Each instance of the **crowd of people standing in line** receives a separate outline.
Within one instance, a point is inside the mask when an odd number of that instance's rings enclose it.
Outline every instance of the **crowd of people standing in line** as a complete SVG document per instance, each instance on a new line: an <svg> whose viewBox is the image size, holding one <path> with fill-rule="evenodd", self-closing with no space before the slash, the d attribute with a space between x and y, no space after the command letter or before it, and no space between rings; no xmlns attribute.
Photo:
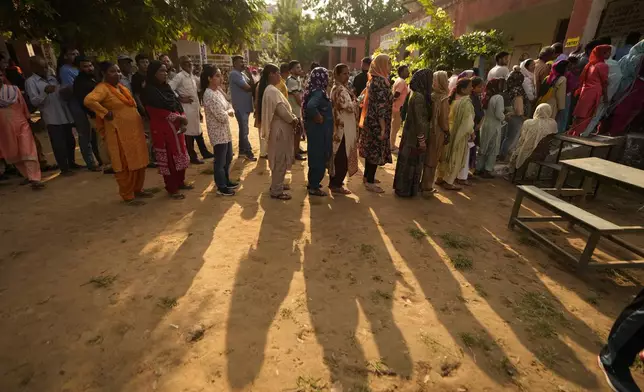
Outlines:
<svg viewBox="0 0 644 392"><path fill-rule="evenodd" d="M543 49L536 60L526 59L510 70L508 52L500 52L485 82L473 69L451 74L442 67L435 72L428 69L410 71L406 65L397 68L398 77L393 81L390 57L384 54L362 60L362 72L349 84L349 67L339 63L331 72L315 63L306 73L298 61L264 66L258 79L249 72L242 56L234 56L229 79L229 96L222 90L223 76L217 66L205 65L199 78L193 74L193 63L187 55L179 60L180 71L176 73L167 54L152 62L142 53L135 58L137 72L133 72L133 59L120 55L116 63L102 62L98 78L92 62L73 49L63 52L56 78L41 56L30 59L34 74L24 81L24 97L19 83L10 84L2 74L0 92L0 120L11 131L0 134L0 151L5 161L14 165L35 189L43 188L40 170L41 150L29 127L29 105L39 109L48 131L54 156L62 175L73 175L73 170L82 167L75 162L75 139L71 129L76 127L81 153L88 170L114 173L122 199L136 205L151 194L143 189L146 166L157 166L171 198L184 199L181 191L193 188L185 182L185 171L189 164L203 164L194 147L195 142L203 159L214 158L215 181L218 195L234 195L239 185L228 178L233 149L228 118L235 117L239 126L239 155L250 161L257 161L249 140L249 118L253 112L260 139L259 157L267 159L273 175L270 196L287 201L289 185L284 183L285 173L296 160L308 160L308 193L313 196L326 196L321 183L328 169L330 191L349 195L344 184L346 177L358 173L358 155L364 159L363 181L367 190L378 193L385 192L376 178L377 167L393 162L391 153L398 153L394 190L400 196L435 193L437 184L450 191L470 185L470 169L481 178L492 178L496 161L508 162L511 171L520 167L545 135L569 130L572 135L588 135L596 130L613 135L622 134L642 108L644 43L631 34L627 50L617 50L600 40L589 43L582 54L566 56L560 43ZM201 129L202 107L213 152L207 147ZM306 139L309 151L301 150L300 141ZM400 146L395 144L402 125Z"/></svg>

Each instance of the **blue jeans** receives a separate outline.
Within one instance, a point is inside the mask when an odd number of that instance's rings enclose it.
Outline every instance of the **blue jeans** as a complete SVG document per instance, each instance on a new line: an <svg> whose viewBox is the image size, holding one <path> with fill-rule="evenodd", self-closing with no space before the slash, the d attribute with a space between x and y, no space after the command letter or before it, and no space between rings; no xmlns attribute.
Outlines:
<svg viewBox="0 0 644 392"><path fill-rule="evenodd" d="M240 111L235 108L235 116L237 120L239 129L239 154L242 155L253 156L252 148L248 139L249 133L249 117L250 113Z"/></svg>
<svg viewBox="0 0 644 392"><path fill-rule="evenodd" d="M68 105L73 118L78 137L78 142L82 156L88 168L94 168L96 165L93 154L92 143L92 130L86 113L77 101L71 100Z"/></svg>
<svg viewBox="0 0 644 392"><path fill-rule="evenodd" d="M214 145L214 178L217 188L220 190L227 189L229 182L230 184L229 173L230 164L232 160L233 150L232 142L231 142Z"/></svg>

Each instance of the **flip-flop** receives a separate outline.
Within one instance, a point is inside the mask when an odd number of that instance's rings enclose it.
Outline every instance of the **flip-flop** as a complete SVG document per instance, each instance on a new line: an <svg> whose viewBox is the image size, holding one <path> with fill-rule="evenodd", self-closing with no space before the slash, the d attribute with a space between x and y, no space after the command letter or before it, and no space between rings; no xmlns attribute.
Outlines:
<svg viewBox="0 0 644 392"><path fill-rule="evenodd" d="M344 195L349 195L353 193L347 189L343 187L339 188L335 188L329 187L332 193L336 193Z"/></svg>
<svg viewBox="0 0 644 392"><path fill-rule="evenodd" d="M462 190L462 187L461 187L447 183L448 182L446 182L441 185L444 189L457 191Z"/></svg>
<svg viewBox="0 0 644 392"><path fill-rule="evenodd" d="M278 195L270 195L270 197L275 199L282 200L284 201L289 200L292 198L291 195L290 195L286 193L282 193Z"/></svg>
<svg viewBox="0 0 644 392"><path fill-rule="evenodd" d="M176 194L171 194L170 197L171 198L175 200L181 200L185 199L185 195L181 193L174 193Z"/></svg>
<svg viewBox="0 0 644 392"><path fill-rule="evenodd" d="M309 195L314 196L323 197L328 196L328 194L320 189L309 189L308 191Z"/></svg>

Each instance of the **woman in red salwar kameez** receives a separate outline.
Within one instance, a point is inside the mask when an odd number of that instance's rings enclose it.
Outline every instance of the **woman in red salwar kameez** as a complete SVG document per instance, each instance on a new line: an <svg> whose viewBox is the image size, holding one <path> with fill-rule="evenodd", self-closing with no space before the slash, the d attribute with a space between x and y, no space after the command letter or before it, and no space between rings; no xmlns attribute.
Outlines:
<svg viewBox="0 0 644 392"><path fill-rule="evenodd" d="M187 120L180 102L167 82L168 73L165 65L158 61L152 61L148 67L146 82L141 97L147 113L150 119L150 126L153 145L155 153L157 166L164 179L166 189L172 198L181 199L185 197L180 191L194 188L185 183L185 171L189 164L189 159L185 143L184 133L186 129Z"/></svg>
<svg viewBox="0 0 644 392"><path fill-rule="evenodd" d="M573 124L569 132L572 135L578 136L585 131L588 125L593 118L602 99L608 103L607 91L609 67L604 61L610 57L612 49L610 45L598 45L591 53L588 63L582 72L580 79L578 92L579 98L573 114L574 118Z"/></svg>
<svg viewBox="0 0 644 392"><path fill-rule="evenodd" d="M15 86L3 83L4 77L4 71L0 69L0 158L15 166L33 189L41 189L45 186L41 181L41 173L35 141L28 121L30 116L26 103L19 89Z"/></svg>

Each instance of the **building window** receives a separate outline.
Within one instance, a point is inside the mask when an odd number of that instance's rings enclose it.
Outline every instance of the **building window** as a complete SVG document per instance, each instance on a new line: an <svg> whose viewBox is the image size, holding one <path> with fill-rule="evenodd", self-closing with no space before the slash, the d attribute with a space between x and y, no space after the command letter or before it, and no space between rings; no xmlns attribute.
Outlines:
<svg viewBox="0 0 644 392"><path fill-rule="evenodd" d="M348 47L347 50L347 62L350 63L354 63L356 62L357 52L356 48L352 47Z"/></svg>

